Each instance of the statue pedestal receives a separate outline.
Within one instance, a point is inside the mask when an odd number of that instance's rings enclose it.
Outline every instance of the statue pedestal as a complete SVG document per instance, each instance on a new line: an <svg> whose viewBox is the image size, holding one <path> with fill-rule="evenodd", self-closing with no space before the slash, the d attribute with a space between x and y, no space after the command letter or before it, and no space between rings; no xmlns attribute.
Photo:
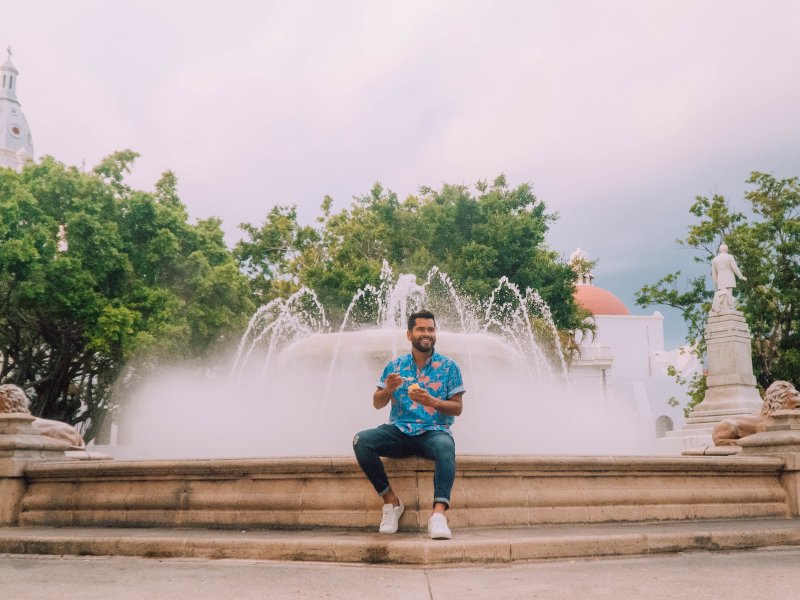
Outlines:
<svg viewBox="0 0 800 600"><path fill-rule="evenodd" d="M791 515L795 517L800 516L800 410L777 410L768 420L763 431L743 438L737 441L742 448L741 455L746 456L777 456L783 459L785 464L781 477L781 483L786 493Z"/></svg>
<svg viewBox="0 0 800 600"><path fill-rule="evenodd" d="M709 315L705 333L708 369L707 383L708 387L703 401L696 406L687 420L687 428L702 428L711 427L726 417L759 412L764 404L756 388L756 381L752 371L751 334L741 311L731 310L723 312L713 312Z"/></svg>
<svg viewBox="0 0 800 600"><path fill-rule="evenodd" d="M710 312L705 331L708 370L706 394L702 402L695 407L687 419L684 428L667 434L674 444L683 444L684 454L715 454L711 434L715 425L726 418L739 415L746 415L760 412L763 402L758 392L752 368L751 335L742 312L731 309ZM730 454L730 449L722 449L719 454Z"/></svg>
<svg viewBox="0 0 800 600"><path fill-rule="evenodd" d="M45 460L64 460L66 451L71 448L69 443L56 440L37 433L31 424L36 418L30 415L19 413L2 413L0 417L0 526L16 525L19 514L20 505L25 489L24 469L30 462Z"/></svg>

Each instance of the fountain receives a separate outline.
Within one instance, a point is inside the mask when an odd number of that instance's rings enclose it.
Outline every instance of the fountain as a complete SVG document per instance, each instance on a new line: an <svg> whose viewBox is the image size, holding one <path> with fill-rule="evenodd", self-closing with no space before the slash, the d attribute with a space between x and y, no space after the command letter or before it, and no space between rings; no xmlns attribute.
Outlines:
<svg viewBox="0 0 800 600"><path fill-rule="evenodd" d="M389 410L379 413L372 409L370 399L378 377L388 360L410 350L405 334L406 317L415 310L431 308L437 316L438 335L437 350L457 361L462 370L467 390L464 413L453 427L460 454L643 454L654 451L637 416L611 399L573 393L551 310L533 289L522 292L506 278L500 279L489 298L479 304L465 300L447 275L433 267L420 286L414 275L404 274L396 278L385 263L378 286L367 286L357 292L345 312L340 326L333 330L314 292L304 287L288 298L275 300L255 311L239 344L228 377L203 378L192 372L178 377L174 372L150 380L132 402L133 446L108 449L116 457L161 458L271 456L349 456L352 433L386 421ZM167 394L171 399L168 407L160 400ZM222 397L227 411L220 412Z"/></svg>
<svg viewBox="0 0 800 600"><path fill-rule="evenodd" d="M524 293L503 279L483 305L473 307L460 300L447 276L433 270L421 286L409 275L394 280L386 267L380 286L361 289L345 313L342 326L333 331L315 294L308 289L263 307L253 317L228 373L208 376L192 371L155 378L141 390L135 410L134 444L110 449L126 460L69 462L54 456L62 452L31 437L26 415L0 415L0 522L7 530L0 551L420 563L473 560L492 561L705 548L761 546L800 539L800 527L779 523L800 513L797 458L793 447L797 421L775 425L783 430L757 443L769 444L774 456L714 457L599 456L647 452L634 416L604 399L572 394L547 308L531 290ZM449 520L457 536L479 529L465 545L457 541L429 548L428 541L413 534L425 528L432 501L432 464L422 459L386 460L393 487L407 502L399 537L371 534L380 518L380 502L350 453L351 434L385 419L369 402L379 372L390 355L407 351L402 325L408 312L424 304L439 316L439 349L460 362L468 392L454 430L459 460ZM542 524L582 524L603 522L640 523L652 533L631 537L600 533L588 543L536 533ZM693 533L667 539L651 521L761 518L756 525L731 525L710 536ZM54 535L37 528L113 528L97 534L78 529ZM518 527L511 541L487 529ZM314 529L306 534L245 531ZM193 527L207 530L191 536L176 530ZM171 528L151 534L128 528ZM236 529L236 538L208 530ZM775 538L774 528L787 529L789 537ZM326 537L323 530L340 528Z"/></svg>

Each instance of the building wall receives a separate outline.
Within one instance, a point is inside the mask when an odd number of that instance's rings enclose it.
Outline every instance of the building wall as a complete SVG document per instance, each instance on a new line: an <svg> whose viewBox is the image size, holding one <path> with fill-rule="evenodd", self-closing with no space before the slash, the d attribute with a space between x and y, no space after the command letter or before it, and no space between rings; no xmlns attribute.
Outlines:
<svg viewBox="0 0 800 600"><path fill-rule="evenodd" d="M663 317L659 313L649 316L630 315L622 316L610 316L598 315L594 318L598 329L593 343L609 346L615 359L612 369L614 378L647 378L658 374L659 367L653 364L654 353L664 353Z"/></svg>
<svg viewBox="0 0 800 600"><path fill-rule="evenodd" d="M581 350L581 360L577 360L571 373L571 379L581 385L593 389L603 389L606 400L621 403L641 418L644 436L655 438L658 433L663 434L665 424L671 422L673 429L682 428L684 421L683 408L688 401L685 389L676 382L674 377L667 374L667 367L672 364L688 377L701 366L696 361L690 360L689 355L681 355L678 349L668 351L664 349L663 316L656 311L653 315L595 315L596 332L594 338L580 340Z"/></svg>

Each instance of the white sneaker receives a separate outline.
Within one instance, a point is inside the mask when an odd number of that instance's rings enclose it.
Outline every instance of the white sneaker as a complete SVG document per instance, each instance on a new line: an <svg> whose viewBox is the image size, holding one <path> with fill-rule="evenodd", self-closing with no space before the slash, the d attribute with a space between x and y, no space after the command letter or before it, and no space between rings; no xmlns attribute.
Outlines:
<svg viewBox="0 0 800 600"><path fill-rule="evenodd" d="M398 531L399 520L404 511L404 505L402 501L400 501L400 506L395 506L392 504L384 504L382 510L383 511L382 518L379 528L379 533L392 534Z"/></svg>
<svg viewBox="0 0 800 600"><path fill-rule="evenodd" d="M447 519L444 514L438 513L434 513L430 518L428 524L428 529L431 539L451 539L451 531L448 526Z"/></svg>

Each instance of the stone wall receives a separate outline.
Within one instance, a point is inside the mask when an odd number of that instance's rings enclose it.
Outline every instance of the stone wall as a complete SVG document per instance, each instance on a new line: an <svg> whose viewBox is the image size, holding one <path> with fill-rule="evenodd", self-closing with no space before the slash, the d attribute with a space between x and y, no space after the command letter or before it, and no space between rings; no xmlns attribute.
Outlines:
<svg viewBox="0 0 800 600"><path fill-rule="evenodd" d="M64 459L64 451L71 447L68 443L40 435L34 428L32 424L35 418L29 414L17 413L0 413L0 526L9 525L16 525L23 497L27 487L25 469L30 462Z"/></svg>
<svg viewBox="0 0 800 600"><path fill-rule="evenodd" d="M318 527L374 528L380 520L380 501L352 458L275 459L52 463L30 464L25 471L27 486L22 501L18 524L26 526L183 527L300 529ZM780 479L784 461L773 457L518 457L460 456L449 518L453 528L516 527L550 523L596 523L600 522L770 517L790 517L788 500ZM400 523L404 529L425 528L432 500L432 462L414 459L387 460L389 476L407 508Z"/></svg>

